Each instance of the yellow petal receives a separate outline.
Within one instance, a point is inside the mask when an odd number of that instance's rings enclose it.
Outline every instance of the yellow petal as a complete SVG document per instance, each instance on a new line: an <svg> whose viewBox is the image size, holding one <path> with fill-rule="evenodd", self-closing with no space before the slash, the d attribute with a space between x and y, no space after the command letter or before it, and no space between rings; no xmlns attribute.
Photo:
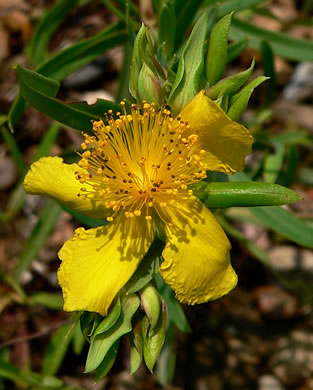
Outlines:
<svg viewBox="0 0 313 390"><path fill-rule="evenodd" d="M163 256L165 260L161 265L160 272L164 279L174 290L178 299L183 303L191 304L200 303L216 299L226 294L237 285L237 277L231 265L229 252L231 247L226 235L213 215L208 209L198 202L194 202L189 209L183 206L180 210L172 208L167 210L167 216L174 225L167 228L167 243L163 252Z"/></svg>
<svg viewBox="0 0 313 390"><path fill-rule="evenodd" d="M124 216L120 216L117 220L106 226L88 230L81 228L77 229L73 238L65 243L59 252L59 256L62 261L58 274L58 279L63 291L64 299L64 309L68 311L84 310L97 312L102 315L106 315L111 303L116 295L130 278L152 243L153 237L152 225L140 217L126 219Z"/></svg>
<svg viewBox="0 0 313 390"><path fill-rule="evenodd" d="M184 107L180 115L183 120L188 122L190 126L190 134L198 134L201 148L207 151L207 156L206 161L211 171L220 171L230 173L242 170L244 165L244 157L251 153L251 146L253 142L253 138L249 131L242 125L231 120L218 105L206 96L203 89L194 98L191 102Z"/></svg>
<svg viewBox="0 0 313 390"><path fill-rule="evenodd" d="M112 211L105 208L104 204L98 200L84 199L78 196L82 187L86 187L87 191L91 186L85 183L83 185L76 179L75 172L81 169L77 164L67 164L63 163L63 159L59 157L43 157L32 165L24 180L24 187L25 191L31 194L45 195L53 198L76 211L88 216L98 218L105 218L108 214L112 214Z"/></svg>

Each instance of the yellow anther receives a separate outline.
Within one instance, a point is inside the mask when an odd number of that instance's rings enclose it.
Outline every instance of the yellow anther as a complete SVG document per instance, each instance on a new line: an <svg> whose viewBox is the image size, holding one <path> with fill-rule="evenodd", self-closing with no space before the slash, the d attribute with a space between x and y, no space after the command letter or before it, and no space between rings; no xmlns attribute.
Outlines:
<svg viewBox="0 0 313 390"><path fill-rule="evenodd" d="M141 214L141 210L135 210L134 213L135 216L140 216Z"/></svg>

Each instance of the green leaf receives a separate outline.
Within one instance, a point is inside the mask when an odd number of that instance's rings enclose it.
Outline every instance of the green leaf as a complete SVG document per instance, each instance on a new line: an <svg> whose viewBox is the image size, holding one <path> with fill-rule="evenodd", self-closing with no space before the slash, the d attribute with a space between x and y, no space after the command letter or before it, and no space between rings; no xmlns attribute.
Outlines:
<svg viewBox="0 0 313 390"><path fill-rule="evenodd" d="M214 27L210 37L209 47L207 56L206 61L206 78L210 86L216 84L220 79L224 73L227 60L227 47L228 37L232 16L232 12L222 18Z"/></svg>
<svg viewBox="0 0 313 390"><path fill-rule="evenodd" d="M233 120L235 121L240 120L239 119L246 109L247 106L250 98L255 88L262 84L265 80L269 79L267 77L263 76L259 76L252 81L247 85L239 92L231 98L230 103L230 107L228 111L227 110L227 115Z"/></svg>
<svg viewBox="0 0 313 390"><path fill-rule="evenodd" d="M17 280L19 280L24 272L29 269L33 260L45 242L48 238L58 219L60 215L61 211L60 207L55 201L48 199L45 205L40 214L39 219L30 235L22 252L17 265L13 271L13 277Z"/></svg>
<svg viewBox="0 0 313 390"><path fill-rule="evenodd" d="M126 41L128 36L123 23L119 23L111 26L98 34L87 39L81 41L68 48L61 51L41 65L37 70L37 72L56 80L60 81L78 69L92 61L107 50ZM12 132L16 123L26 108L26 103L21 93L19 93L12 106L9 113L9 125Z"/></svg>
<svg viewBox="0 0 313 390"><path fill-rule="evenodd" d="M93 105L88 105L83 103L65 104L59 100L53 97L57 92L59 84L54 80L50 79L35 72L30 71L17 64L16 70L18 79L22 93L27 102L41 112L66 125L75 129L82 130L87 132L92 130L92 120L99 120L108 109L115 109L120 106L102 99L98 99L97 103Z"/></svg>
<svg viewBox="0 0 313 390"><path fill-rule="evenodd" d="M260 182L201 182L191 187L195 195L199 197L208 208L218 208L252 206L266 206L279 205L293 203L301 199L301 196L295 192L279 185Z"/></svg>
<svg viewBox="0 0 313 390"><path fill-rule="evenodd" d="M230 13L231 12L237 12L246 9L250 9L262 3L266 0L228 0L224 1L216 0L218 1L213 1L213 3L218 3L218 16L219 18Z"/></svg>
<svg viewBox="0 0 313 390"><path fill-rule="evenodd" d="M248 80L252 73L255 64L255 60L253 60L249 68L246 70L235 75L226 78L221 80L216 84L206 90L206 94L209 98L214 99L218 98L220 96L229 95L233 94L239 90L242 86Z"/></svg>
<svg viewBox="0 0 313 390"><path fill-rule="evenodd" d="M274 206L270 207L252 207L248 209L253 213L261 223L270 229L291 240L301 245L313 248L313 229L311 226L297 218L294 215L280 207ZM249 179L244 173L236 173L230 177L230 181L240 181L244 180L249 181Z"/></svg>
<svg viewBox="0 0 313 390"><path fill-rule="evenodd" d="M11 364L4 361L0 361L0 378L4 378L13 381L16 385L17 388L29 388L39 390L59 389L60 390L75 390L69 387L63 387L64 383L59 379L55 377L40 375L40 374L28 371L23 371L17 368ZM9 384L7 384L6 389L8 389Z"/></svg>
<svg viewBox="0 0 313 390"><path fill-rule="evenodd" d="M53 33L55 32L66 16L71 10L73 8L77 5L78 1L76 0L68 0L66 1L62 1L56 2L54 6L50 8L39 24L35 28L30 45L30 55L32 64L36 67L40 65L47 56L47 46L50 39Z"/></svg>
<svg viewBox="0 0 313 390"><path fill-rule="evenodd" d="M82 333L79 322L77 322L73 331L73 350L76 355L80 355L85 345L86 340L83 334Z"/></svg>
<svg viewBox="0 0 313 390"><path fill-rule="evenodd" d="M86 363L86 367L85 371L86 373L90 372L94 370L98 367L105 357L112 345L124 335L132 330L131 320L134 314L137 310L140 304L140 300L137 295L133 294L121 297L122 303L122 311L120 316L117 322L107 332L100 334L93 338L88 354Z"/></svg>
<svg viewBox="0 0 313 390"><path fill-rule="evenodd" d="M32 304L38 304L54 310L62 310L63 306L63 299L61 295L60 294L45 292L38 292L36 293L35 293L30 296L30 300Z"/></svg>
<svg viewBox="0 0 313 390"><path fill-rule="evenodd" d="M267 41L271 46L276 55L295 61L313 61L313 41L291 37L284 33L270 31L241 20L237 18L233 18L232 25L230 32L230 39L239 40L245 38L249 38L249 46L257 50L260 50L262 41Z"/></svg>
<svg viewBox="0 0 313 390"><path fill-rule="evenodd" d="M277 144L274 144L275 149L275 153L273 153L265 157L264 164L264 181L266 182L273 183L276 181L281 169L285 154L285 150L284 146L280 143L275 143Z"/></svg>
<svg viewBox="0 0 313 390"><path fill-rule="evenodd" d="M204 51L208 20L208 14L206 11L199 19L195 25L189 38L184 48L179 62L177 74L168 101L173 111L174 115L178 114L183 107L191 101L194 96L198 93L204 65Z"/></svg>
<svg viewBox="0 0 313 390"><path fill-rule="evenodd" d="M99 324L96 328L94 332L92 332L92 339L98 335L105 332L111 328L117 321L120 317L122 308L121 304L121 300L119 296L118 297L114 305L107 315Z"/></svg>
<svg viewBox="0 0 313 390"><path fill-rule="evenodd" d="M37 69L37 72L56 80L60 81L76 70L91 62L96 58L101 55L107 50L115 46L122 44L126 41L128 36L123 23L118 23L107 28L98 34L89 38L83 40L66 49L61 51L43 64Z"/></svg>
<svg viewBox="0 0 313 390"><path fill-rule="evenodd" d="M158 239L155 240L144 257L140 264L140 265L125 286L125 290L129 293L134 293L138 291L151 281L154 276L158 273L160 265L162 261L161 253L165 245Z"/></svg>
<svg viewBox="0 0 313 390"><path fill-rule="evenodd" d="M270 136L269 140L273 143L281 143L285 145L303 145L312 146L313 144L313 139L312 135L308 134L308 132L303 130L297 130L299 131L284 132Z"/></svg>
<svg viewBox="0 0 313 390"><path fill-rule="evenodd" d="M96 382L97 382L104 378L108 373L112 367L116 359L120 340L117 340L112 346L107 353L100 365L97 367L96 372Z"/></svg>
<svg viewBox="0 0 313 390"><path fill-rule="evenodd" d="M173 54L174 48L175 35L176 29L175 30L176 22L175 8L172 1L166 1L163 6L160 14L159 29L159 44L165 43L165 49L168 59Z"/></svg>
<svg viewBox="0 0 313 390"><path fill-rule="evenodd" d="M70 343L73 336L73 334L69 333L72 326L71 324L62 327L57 330L52 337L45 354L43 360L43 365L42 370L43 374L48 375L53 375L57 372L61 365Z"/></svg>

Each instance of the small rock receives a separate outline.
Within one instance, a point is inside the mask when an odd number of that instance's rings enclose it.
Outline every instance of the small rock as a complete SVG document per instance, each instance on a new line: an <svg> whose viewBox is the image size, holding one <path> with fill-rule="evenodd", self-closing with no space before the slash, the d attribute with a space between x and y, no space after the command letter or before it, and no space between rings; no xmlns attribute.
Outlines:
<svg viewBox="0 0 313 390"><path fill-rule="evenodd" d="M277 378L271 375L264 375L259 378L258 389L259 390L284 390L284 388Z"/></svg>
<svg viewBox="0 0 313 390"><path fill-rule="evenodd" d="M313 97L313 62L302 62L297 65L287 86L283 90L283 96L288 102L297 103L302 101L310 97Z"/></svg>
<svg viewBox="0 0 313 390"><path fill-rule="evenodd" d="M108 63L107 55L103 57L98 59L89 64L79 69L66 78L62 83L64 87L71 89L83 89L100 82L104 77L107 71Z"/></svg>
<svg viewBox="0 0 313 390"><path fill-rule="evenodd" d="M82 100L87 102L90 105L95 104L97 101L97 99L102 99L114 102L114 97L108 92L104 90L96 90L94 91L89 91L83 94L82 96Z"/></svg>
<svg viewBox="0 0 313 390"><path fill-rule="evenodd" d="M307 280L311 281L313 273L313 251L306 249L299 249L292 246L277 246L268 251L269 262L273 269L281 272L290 279L294 280L300 277L304 282Z"/></svg>
<svg viewBox="0 0 313 390"><path fill-rule="evenodd" d="M17 178L17 170L15 165L13 161L10 157L2 156L0 154L0 190L4 190L10 187L16 182Z"/></svg>
<svg viewBox="0 0 313 390"><path fill-rule="evenodd" d="M263 286L255 289L253 293L256 300L257 305L260 312L267 317L278 320L288 319L293 317L298 314L299 309L299 305L297 299L292 295L277 286L272 286Z"/></svg>
<svg viewBox="0 0 313 390"><path fill-rule="evenodd" d="M277 100L277 102L273 104L272 108L273 110L274 118L276 118L284 123L289 122L303 128L313 131L313 119L312 121L313 113L313 109L310 105L306 104L297 104L289 102L285 100Z"/></svg>
<svg viewBox="0 0 313 390"><path fill-rule="evenodd" d="M280 348L272 357L270 361L270 365L276 377L283 383L289 386L297 385L313 376L313 333L298 330L291 333L288 339L282 337L282 342L278 342L277 344Z"/></svg>

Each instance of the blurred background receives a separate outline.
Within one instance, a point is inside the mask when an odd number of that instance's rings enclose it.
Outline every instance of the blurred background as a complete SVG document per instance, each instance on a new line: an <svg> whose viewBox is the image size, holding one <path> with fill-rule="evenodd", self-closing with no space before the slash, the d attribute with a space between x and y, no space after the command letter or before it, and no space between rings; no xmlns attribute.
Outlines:
<svg viewBox="0 0 313 390"><path fill-rule="evenodd" d="M277 208L233 208L216 212L232 243L232 263L239 276L239 285L233 292L217 301L193 307L183 306L192 331L184 334L178 328L168 341L153 376L143 365L133 377L129 373L129 347L127 339L122 342L116 363L107 377L95 385L93 374L84 374L87 346L77 326L70 334L73 317L62 310L62 298L56 275L59 264L57 253L64 241L72 237L74 229L82 224L53 201L25 194L21 183L30 163L44 155L61 155L70 161L75 159L74 150L80 147L81 135L30 107L21 110L22 116L11 110L19 90L13 65L18 64L36 70L41 63L82 40L91 38L125 16L125 1L58 1L69 4L60 11L51 14L55 1L31 0L0 0L0 118L1 130L0 165L0 389L119 389L159 389L163 388L205 390L313 390L313 187L313 4L311 0L234 1L198 1L202 8L215 7L220 15L236 10L230 35L231 55L225 77L247 69L255 57L256 65L251 78L264 74L272 78L254 92L242 121L252 132L255 138L254 152L247 160L247 173L251 179L281 184L301 193L303 200L277 212ZM90 105L100 98L116 101L128 96L128 81L132 47L124 38L87 59L88 51L83 54L83 64L78 64L78 55L67 75L60 77L61 87L57 97L65 102L87 101ZM139 24L141 19L154 30L161 1L133 1L133 17ZM184 35L190 34L191 19ZM15 132L9 130L8 119ZM191 3L180 1L182 7Z"/></svg>

